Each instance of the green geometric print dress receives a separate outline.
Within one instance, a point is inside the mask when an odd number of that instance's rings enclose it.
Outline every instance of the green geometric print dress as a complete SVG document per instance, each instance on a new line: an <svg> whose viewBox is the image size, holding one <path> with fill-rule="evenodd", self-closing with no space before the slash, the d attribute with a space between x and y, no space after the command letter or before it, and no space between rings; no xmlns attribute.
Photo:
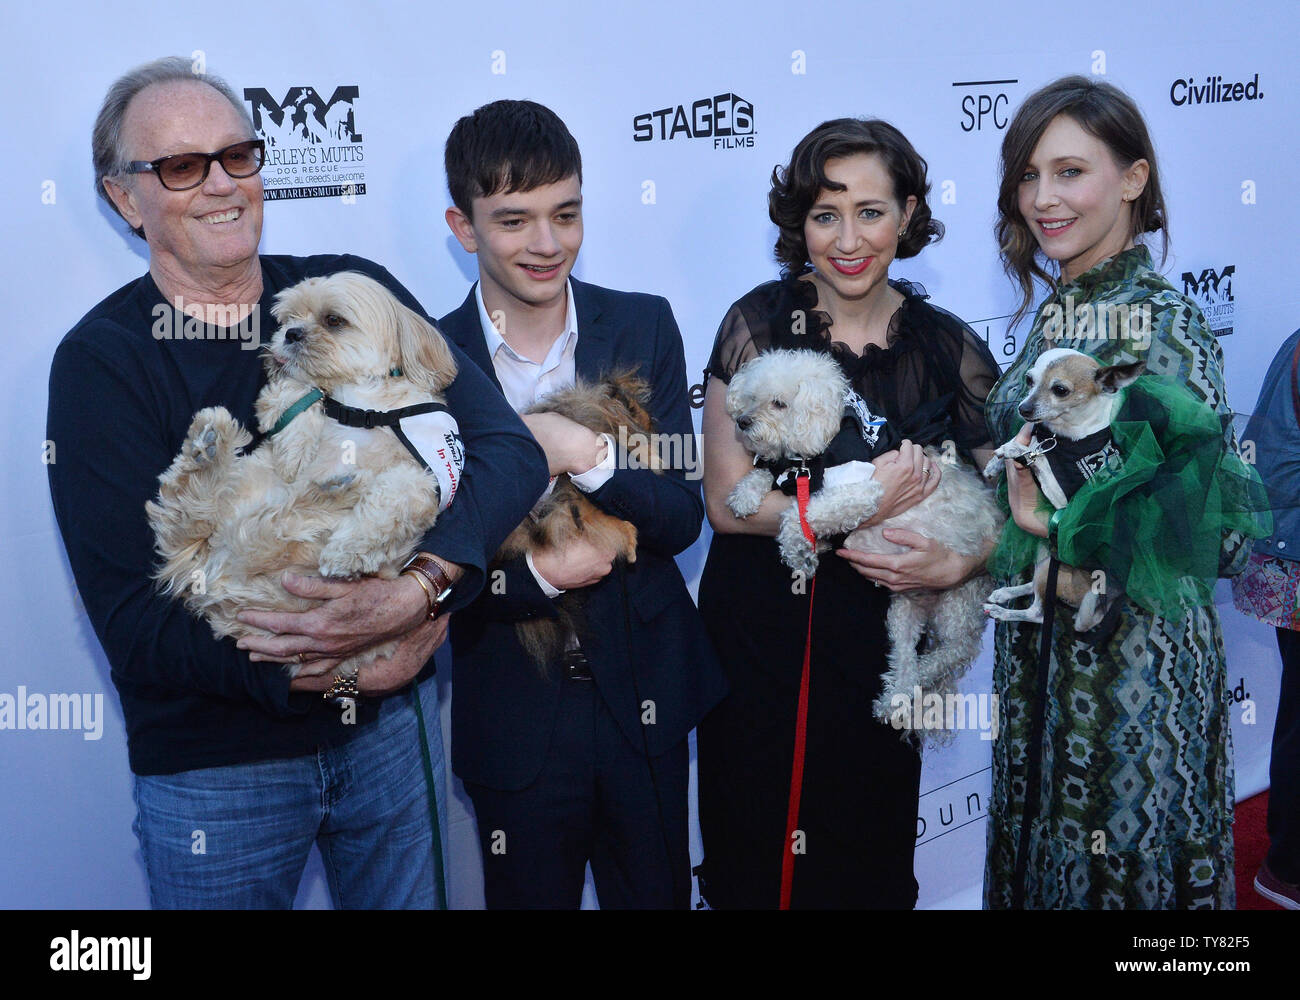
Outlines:
<svg viewBox="0 0 1300 1000"><path fill-rule="evenodd" d="M1219 620L1214 605L1188 608L1176 617L1158 617L1125 600L1118 626L1108 640L1093 646L1075 639L1071 610L1058 604L1048 676L1037 817L1029 829L1024 900L1027 909L1137 909L1234 908L1233 843L1234 782L1229 693ZM1221 351L1199 308L1152 269L1148 250L1140 245L1119 254L1054 291L1039 310L1025 346L988 397L986 413L994 442L1010 441L1023 422L1015 409L1025 393L1023 377L1042 353L1053 347L1075 348L1109 364L1145 359L1149 373L1174 377L1221 414L1230 416L1224 387ZM1000 732L994 744L984 893L987 908L1010 908L1027 784L1027 759L1037 698L1040 625L996 622L993 686L999 700ZM1087 304L1091 316L1104 315L1106 306L1150 307L1150 338L1117 336L1121 331L1058 322L1065 310ZM1221 576L1241 572L1249 556L1249 546L1235 533L1225 539L1219 563ZM997 581L1001 587L1027 581L1023 578Z"/></svg>

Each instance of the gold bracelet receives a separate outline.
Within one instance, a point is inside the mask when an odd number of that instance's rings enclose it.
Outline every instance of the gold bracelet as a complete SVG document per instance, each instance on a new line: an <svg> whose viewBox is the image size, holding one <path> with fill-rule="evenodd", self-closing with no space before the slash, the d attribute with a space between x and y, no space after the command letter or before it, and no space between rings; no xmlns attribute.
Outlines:
<svg viewBox="0 0 1300 1000"><path fill-rule="evenodd" d="M344 708L350 703L354 704L359 695L358 683L359 673L359 668L348 674L337 675L330 687L322 696L324 700L335 702Z"/></svg>
<svg viewBox="0 0 1300 1000"><path fill-rule="evenodd" d="M417 582L426 595L427 603L427 612L430 619L435 618L436 608L434 597L428 585L425 583L423 577L425 575L418 570L409 568L402 571L401 575L408 575L413 577Z"/></svg>

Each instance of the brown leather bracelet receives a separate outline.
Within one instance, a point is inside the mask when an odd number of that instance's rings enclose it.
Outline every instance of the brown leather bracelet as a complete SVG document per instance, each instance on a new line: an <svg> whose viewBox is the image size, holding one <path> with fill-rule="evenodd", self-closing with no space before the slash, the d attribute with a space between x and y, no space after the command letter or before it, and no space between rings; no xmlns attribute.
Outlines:
<svg viewBox="0 0 1300 1000"><path fill-rule="evenodd" d="M450 595L453 584L451 579L439 563L426 553L416 552L403 568L403 573L411 572L418 574L417 582L423 583L420 577L427 581L432 590L426 588L426 595L429 599L429 620L436 619L443 605Z"/></svg>

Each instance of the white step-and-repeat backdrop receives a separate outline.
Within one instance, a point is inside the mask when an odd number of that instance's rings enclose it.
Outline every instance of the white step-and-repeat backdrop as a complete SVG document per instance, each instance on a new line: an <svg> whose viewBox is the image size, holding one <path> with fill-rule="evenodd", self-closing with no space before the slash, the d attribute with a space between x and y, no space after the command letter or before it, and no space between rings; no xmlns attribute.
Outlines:
<svg viewBox="0 0 1300 1000"><path fill-rule="evenodd" d="M276 162L267 166L266 253L354 252L384 263L437 316L460 302L476 269L446 230L442 143L456 118L497 97L532 98L553 107L568 124L584 152L585 241L575 274L606 286L666 294L682 327L691 379L698 382L719 318L737 296L776 273L765 200L772 168L814 124L842 115L885 117L901 128L929 161L935 214L948 227L945 240L892 272L924 284L936 302L969 320L1005 365L1021 345L1005 321L1015 297L997 262L992 234L997 152L1008 119L1026 94L1066 72L1099 75L1132 93L1148 118L1159 153L1174 238L1165 273L1202 304L1222 338L1232 404L1248 415L1270 357L1300 321L1295 265L1299 102L1293 46L1300 14L1287 0L1231 7L1104 0L1067 9L1001 0L909 4L738 2L412 4L298 5L234 0L203 10L119 0L116 4L55 3L5 11L6 56L0 68L10 130L0 167L10 220L2 286L9 333L0 378L4 518L0 526L0 694L89 694L90 730L0 729L0 907L144 907L149 899L137 845L122 717L106 661L83 614L54 523L42 461L48 368L56 343L89 307L146 268L143 247L93 195L90 164L90 127L106 88L123 70L165 53L200 60L235 86L271 137L278 110L315 109L292 134L278 133ZM951 748L927 756L917 827L921 907L979 906L991 745L969 731ZM1239 799L1265 788L1279 662L1271 631L1235 613L1219 585L1234 697ZM454 787L451 890L455 906L481 906L480 866L467 798ZM297 903L328 906L323 874L313 861ZM706 533L679 561L689 581L698 579L709 539ZM969 691L989 689L988 651L965 682ZM442 669L444 714L453 696Z"/></svg>

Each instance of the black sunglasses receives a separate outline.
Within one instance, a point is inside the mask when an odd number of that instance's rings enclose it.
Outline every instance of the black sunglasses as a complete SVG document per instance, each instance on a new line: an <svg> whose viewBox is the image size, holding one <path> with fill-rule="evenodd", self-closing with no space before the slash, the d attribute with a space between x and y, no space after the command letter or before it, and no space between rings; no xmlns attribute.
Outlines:
<svg viewBox="0 0 1300 1000"><path fill-rule="evenodd" d="M213 153L190 152L170 155L151 161L131 161L126 166L126 173L154 172L163 186L168 190L179 191L190 189L203 183L208 176L212 162L219 160L224 171L230 178L241 179L257 174L263 167L265 155L263 139L240 141Z"/></svg>

